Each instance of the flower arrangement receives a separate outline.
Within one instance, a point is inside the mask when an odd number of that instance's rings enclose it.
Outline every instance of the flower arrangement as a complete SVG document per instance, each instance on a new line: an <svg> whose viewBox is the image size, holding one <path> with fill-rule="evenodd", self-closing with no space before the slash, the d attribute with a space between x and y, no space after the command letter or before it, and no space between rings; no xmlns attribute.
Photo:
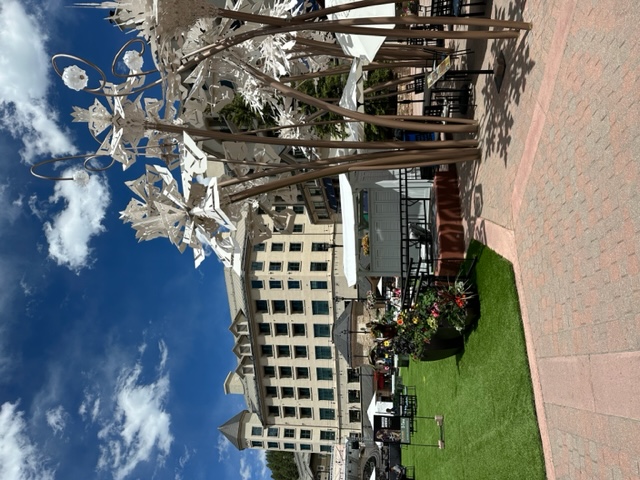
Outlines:
<svg viewBox="0 0 640 480"><path fill-rule="evenodd" d="M397 332L390 345L396 354L410 354L419 359L440 328L447 327L452 327L460 333L467 327L468 316L467 307L469 300L473 297L464 281L456 281L448 285L428 287L418 295L415 303L411 308L402 310L397 315L395 319Z"/></svg>
<svg viewBox="0 0 640 480"><path fill-rule="evenodd" d="M370 234L366 233L361 240L361 245L362 251L364 255L369 255L370 251L369 235Z"/></svg>
<svg viewBox="0 0 640 480"><path fill-rule="evenodd" d="M397 10L401 11L400 12L400 16L404 16L417 14L419 6L419 0L410 0L408 1L404 1L396 4Z"/></svg>

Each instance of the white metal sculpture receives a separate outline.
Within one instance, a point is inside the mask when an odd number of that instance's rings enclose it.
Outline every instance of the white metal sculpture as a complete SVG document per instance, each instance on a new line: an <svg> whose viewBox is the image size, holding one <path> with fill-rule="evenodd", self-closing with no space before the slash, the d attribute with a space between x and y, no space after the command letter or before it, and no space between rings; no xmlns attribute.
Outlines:
<svg viewBox="0 0 640 480"><path fill-rule="evenodd" d="M426 124L430 117L395 119L366 115L361 107L364 102L361 81L349 84L349 93L339 105L309 97L289 85L296 77L301 82L332 73L329 62L342 54L334 39L364 34L376 37L376 49L365 54L370 62L377 53L408 65L417 58L423 65L426 53L420 48L386 48L384 38L416 37L463 38L512 38L518 35L514 29L531 28L528 23L486 19L420 19L411 23L434 23L492 27L500 30L455 32L381 30L373 27L382 23L352 10L383 3L378 0L363 0L317 12L306 11L307 3L291 0L229 2L224 10L206 0L112 0L81 5L111 10L109 18L123 28L135 30L140 37L127 42L114 59L112 74L121 78L122 82L108 82L105 73L92 63L70 55L54 55L54 67L68 87L105 97L105 104L98 99L88 108L74 107L73 121L86 122L99 147L94 154L47 160L30 168L37 177L71 181L38 173L39 167L59 161L82 158L88 171L101 172L117 161L126 169L141 155L164 160L165 166L147 165L145 175L126 184L137 195L122 213L122 220L131 223L139 240L166 237L181 251L191 247L197 266L203 259L208 245L226 265L232 265L239 251L229 234L240 216L251 216L250 234L259 242L272 232L252 210L259 206L267 212L280 230L292 228L294 213L289 209L278 213L272 208L274 192L294 203L297 183L360 168L387 168L391 161L397 167L479 159L476 140L433 142L363 142L361 127L363 121L391 128L409 128L419 131L475 133L478 122L465 119ZM277 124L265 137L255 132L222 132L205 128L205 115L215 115L236 96L240 95L258 115L268 106L274 111ZM295 105L302 101L342 116L343 122L355 128L347 140L324 140L315 135L316 119L304 115ZM302 148L307 152L307 161L293 164L282 161L281 152L287 146ZM62 69L57 65L62 59L84 64L99 73L98 86L94 88L86 71L74 64ZM216 140L225 156L206 154L197 144L202 139ZM224 162L226 173L216 178L207 178L207 163ZM319 159L314 148L345 148L331 158ZM148 71L143 71L143 54L148 44L156 67ZM162 86L162 98L145 97L143 92L154 86ZM116 74L114 66L120 56L130 71L125 75ZM408 25L408 19L385 17L386 25ZM363 78L360 60L355 62L351 77ZM93 160L106 155L112 159L107 166L97 166ZM171 171L180 166L181 189ZM75 181L87 181L86 174L73 176ZM385 11L393 9L394 2L386 2Z"/></svg>

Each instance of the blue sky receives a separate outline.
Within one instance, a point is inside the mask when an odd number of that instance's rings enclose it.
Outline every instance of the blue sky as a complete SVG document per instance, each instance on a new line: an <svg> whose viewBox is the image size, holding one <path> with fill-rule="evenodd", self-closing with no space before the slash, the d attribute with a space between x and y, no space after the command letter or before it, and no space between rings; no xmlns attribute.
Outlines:
<svg viewBox="0 0 640 480"><path fill-rule="evenodd" d="M132 196L122 182L140 176L143 166L141 161L125 172L117 167L95 177L84 189L69 182L54 183L30 177L28 164L63 153L96 151L97 146L84 125L70 124L71 105L87 107L94 101L89 95L68 90L50 66L50 56L61 52L84 56L107 70L115 53L128 38L104 20L104 10L68 8L70 0L0 0L0 202L0 448L0 479L147 479L270 478L263 456L254 451L238 452L220 436L216 428L244 407L242 397L223 395L223 379L235 367L222 267L216 259L209 258L195 271L190 253L181 254L164 239L137 244L133 230L117 218Z"/></svg>

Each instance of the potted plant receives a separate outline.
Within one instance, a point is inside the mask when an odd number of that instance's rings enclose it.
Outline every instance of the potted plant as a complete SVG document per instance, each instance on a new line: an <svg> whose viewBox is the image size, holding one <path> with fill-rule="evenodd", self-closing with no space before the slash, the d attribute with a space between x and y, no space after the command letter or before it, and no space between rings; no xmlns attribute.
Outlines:
<svg viewBox="0 0 640 480"><path fill-rule="evenodd" d="M396 354L409 354L418 359L423 359L429 351L440 350L446 350L453 354L463 347L462 333L476 317L473 307L475 297L465 282L457 280L451 283L424 288L418 295L415 304L409 308L399 311L396 317L397 334L391 340L391 347Z"/></svg>

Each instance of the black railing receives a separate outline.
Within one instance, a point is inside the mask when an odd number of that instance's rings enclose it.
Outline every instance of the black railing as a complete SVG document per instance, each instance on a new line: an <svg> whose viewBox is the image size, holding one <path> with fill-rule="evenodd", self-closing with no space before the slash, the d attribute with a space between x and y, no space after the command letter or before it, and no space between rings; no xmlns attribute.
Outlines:
<svg viewBox="0 0 640 480"><path fill-rule="evenodd" d="M433 217L431 195L431 189L425 189L424 197L418 197L414 192L410 192L412 181L423 179L421 169L402 169L399 176L400 218L401 276L406 279L408 275L427 274L433 274L434 266Z"/></svg>

